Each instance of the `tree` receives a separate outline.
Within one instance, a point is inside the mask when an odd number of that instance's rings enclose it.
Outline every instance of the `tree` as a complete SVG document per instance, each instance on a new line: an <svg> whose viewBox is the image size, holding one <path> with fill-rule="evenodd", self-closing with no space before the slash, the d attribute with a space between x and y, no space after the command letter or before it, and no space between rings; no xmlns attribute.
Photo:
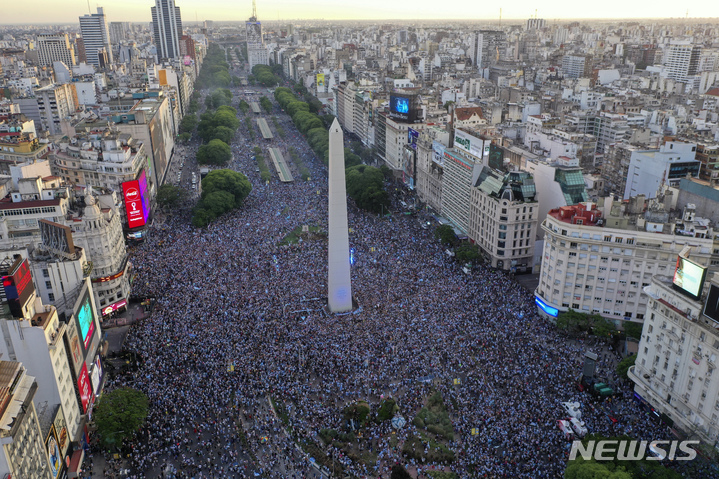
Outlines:
<svg viewBox="0 0 719 479"><path fill-rule="evenodd" d="M622 468L617 468L617 470L613 470L612 463L606 464L593 461L574 460L576 461L570 461L565 471L564 478L567 479L632 479L632 475L628 473Z"/></svg>
<svg viewBox="0 0 719 479"><path fill-rule="evenodd" d="M208 144L200 146L197 153L197 160L199 164L206 164L220 166L225 165L231 158L231 149L226 143L218 139L213 139Z"/></svg>
<svg viewBox="0 0 719 479"><path fill-rule="evenodd" d="M403 466L399 465L395 465L392 467L390 479L412 479L412 477L406 470Z"/></svg>
<svg viewBox="0 0 719 479"><path fill-rule="evenodd" d="M249 111L250 106L249 105L245 100L241 100L239 104L239 107L241 111L245 114Z"/></svg>
<svg viewBox="0 0 719 479"><path fill-rule="evenodd" d="M482 259L482 255L479 248L476 244L464 243L455 248L455 259L462 264L470 263L471 264L476 264Z"/></svg>
<svg viewBox="0 0 719 479"><path fill-rule="evenodd" d="M211 212L212 216L216 218L235 208L235 199L232 193L220 190L204 195L201 202L200 207Z"/></svg>
<svg viewBox="0 0 719 479"><path fill-rule="evenodd" d="M618 363L616 367L616 371L617 375L621 377L622 379L627 380L628 378L628 369L635 365L636 360L637 356L635 353L631 355L624 358Z"/></svg>
<svg viewBox="0 0 719 479"><path fill-rule="evenodd" d="M557 318L556 323L557 328L566 330L572 333L589 331L591 323L589 315L570 309L565 312L560 312Z"/></svg>
<svg viewBox="0 0 719 479"><path fill-rule="evenodd" d="M212 130L211 139L218 139L227 144L231 143L233 139L236 131L232 129L225 126L218 126Z"/></svg>
<svg viewBox="0 0 719 479"><path fill-rule="evenodd" d="M107 449L114 448L121 444L124 439L132 437L144 422L148 414L149 400L145 394L135 389L125 387L103 394L94 410L94 421L101 444Z"/></svg>
<svg viewBox="0 0 719 479"><path fill-rule="evenodd" d="M212 170L202 181L202 198L204 199L209 195L217 191L225 191L233 195L234 199L234 207L239 207L252 190L252 185L244 174L228 169Z"/></svg>
<svg viewBox="0 0 719 479"><path fill-rule="evenodd" d="M172 209L178 206L183 198L185 191L178 187L169 183L166 183L159 188L157 194L157 204L162 208Z"/></svg>
<svg viewBox="0 0 719 479"><path fill-rule="evenodd" d="M384 188L383 177L381 172L376 168L366 165L358 165L346 169L346 177L347 193L355 202L358 207L372 212L379 213L388 209L389 198Z"/></svg>
<svg viewBox="0 0 719 479"><path fill-rule="evenodd" d="M607 341L612 340L612 334L616 329L613 323L609 321L605 318L599 315L592 315L590 319L592 326L592 331L594 335Z"/></svg>
<svg viewBox="0 0 719 479"><path fill-rule="evenodd" d="M193 114L187 114L180 123L180 133L188 132L190 133L194 130L198 123L197 117Z"/></svg>
<svg viewBox="0 0 719 479"><path fill-rule="evenodd" d="M633 338L640 341L643 328L643 323L625 322L624 325L624 331L627 338Z"/></svg>
<svg viewBox="0 0 719 479"><path fill-rule="evenodd" d="M191 134L186 132L179 135L178 134L178 139L182 142L188 142L191 138Z"/></svg>
<svg viewBox="0 0 719 479"><path fill-rule="evenodd" d="M259 101L262 108L268 113L270 113L272 109L272 103L267 97L263 96L262 96Z"/></svg>
<svg viewBox="0 0 719 479"><path fill-rule="evenodd" d="M448 224L438 226L435 230L435 237L440 240L441 243L445 245L453 245L457 242L457 237L455 233L453 228Z"/></svg>

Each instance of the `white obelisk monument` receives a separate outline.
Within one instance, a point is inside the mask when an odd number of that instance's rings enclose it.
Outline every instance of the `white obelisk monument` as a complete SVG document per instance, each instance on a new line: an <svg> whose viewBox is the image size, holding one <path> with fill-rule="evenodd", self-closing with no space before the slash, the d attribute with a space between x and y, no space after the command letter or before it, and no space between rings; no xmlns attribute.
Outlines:
<svg viewBox="0 0 719 479"><path fill-rule="evenodd" d="M338 120L335 119L329 130L329 222L328 273L328 303L330 312L344 312L352 310L352 295L350 273L349 240L345 172L343 133Z"/></svg>

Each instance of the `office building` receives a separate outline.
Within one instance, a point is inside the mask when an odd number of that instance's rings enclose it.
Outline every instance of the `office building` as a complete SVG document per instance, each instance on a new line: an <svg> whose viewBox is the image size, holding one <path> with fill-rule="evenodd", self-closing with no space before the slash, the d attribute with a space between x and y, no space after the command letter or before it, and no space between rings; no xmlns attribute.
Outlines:
<svg viewBox="0 0 719 479"><path fill-rule="evenodd" d="M253 10L252 15L246 23L246 28L247 50L249 66L251 70L256 65L269 65L269 54L265 45L262 30L261 22L258 21L256 14L256 9L253 1Z"/></svg>
<svg viewBox="0 0 719 479"><path fill-rule="evenodd" d="M58 61L62 62L69 67L76 65L76 60L74 50L71 45L67 34L63 33L59 34L44 34L38 35L37 40L39 63L40 66L51 66L54 62Z"/></svg>
<svg viewBox="0 0 719 479"><path fill-rule="evenodd" d="M41 129L51 135L57 135L62 133L62 122L75 114L77 108L75 91L73 85L69 84L51 84L35 90L35 98L39 112L41 121L40 125Z"/></svg>
<svg viewBox="0 0 719 479"><path fill-rule="evenodd" d="M96 14L85 15L80 17L80 30L82 35L85 54L88 63L98 68L102 68L113 61L112 50L110 44L110 36L103 8L98 6Z"/></svg>
<svg viewBox="0 0 719 479"><path fill-rule="evenodd" d="M182 25L180 12L180 8L176 6L174 0L156 0L156 5L151 8L154 42L156 46L159 61L180 58L180 47L179 40L182 35Z"/></svg>
<svg viewBox="0 0 719 479"><path fill-rule="evenodd" d="M491 263L492 267L516 273L532 272L536 231L538 222L538 206L535 199L537 192L533 179L529 173L514 171L506 174L484 165L471 191L468 227L468 234L482 250Z"/></svg>
<svg viewBox="0 0 719 479"><path fill-rule="evenodd" d="M652 413L669 426L677 429L689 437L696 438L713 445L719 437L719 375L717 371L717 359L719 352L719 277L710 275L708 289L701 281L698 297L689 296L683 288L677 288L673 268L667 274L654 276L644 292L648 300L647 310L635 365L629 369L628 375L635 385L635 396ZM693 262L695 256L691 253L687 259ZM695 268L696 273L701 274L703 269ZM681 265L686 261L680 257ZM671 261L678 261L675 255Z"/></svg>

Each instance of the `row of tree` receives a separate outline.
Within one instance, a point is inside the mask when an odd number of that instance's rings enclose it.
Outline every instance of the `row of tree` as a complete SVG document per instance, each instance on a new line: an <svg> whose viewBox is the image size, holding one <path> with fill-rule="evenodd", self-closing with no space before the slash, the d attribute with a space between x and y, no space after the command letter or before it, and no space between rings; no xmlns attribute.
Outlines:
<svg viewBox="0 0 719 479"><path fill-rule="evenodd" d="M210 43L200 72L195 83L195 89L202 89L216 87L225 88L231 85L232 78L229 72L229 65L226 60L226 53L217 43Z"/></svg>
<svg viewBox="0 0 719 479"><path fill-rule="evenodd" d="M282 65L273 65L272 67L265 65L255 65L252 69L252 75L247 79L251 83L258 83L264 86L269 87L276 86L281 80L280 76L282 72Z"/></svg>
<svg viewBox="0 0 719 479"><path fill-rule="evenodd" d="M218 217L235 208L239 208L252 189L251 183L244 174L228 169L212 170L202 181L202 194L199 202L193 211L192 224L197 227L204 227Z"/></svg>

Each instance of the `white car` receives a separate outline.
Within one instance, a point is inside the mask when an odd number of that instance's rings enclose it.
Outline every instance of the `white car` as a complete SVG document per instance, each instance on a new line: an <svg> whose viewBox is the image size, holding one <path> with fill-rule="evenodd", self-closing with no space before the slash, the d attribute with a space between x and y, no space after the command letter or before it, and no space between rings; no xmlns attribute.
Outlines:
<svg viewBox="0 0 719 479"><path fill-rule="evenodd" d="M576 419L581 420L581 416L580 403L578 402L563 402L561 404L563 408L567 415L573 418L578 418Z"/></svg>
<svg viewBox="0 0 719 479"><path fill-rule="evenodd" d="M558 428L563 432L566 440L571 441L574 437L574 433L568 420L560 419L556 421Z"/></svg>
<svg viewBox="0 0 719 479"><path fill-rule="evenodd" d="M569 421L573 430L576 434L580 438L585 436L588 431L586 427L584 422L572 416Z"/></svg>

